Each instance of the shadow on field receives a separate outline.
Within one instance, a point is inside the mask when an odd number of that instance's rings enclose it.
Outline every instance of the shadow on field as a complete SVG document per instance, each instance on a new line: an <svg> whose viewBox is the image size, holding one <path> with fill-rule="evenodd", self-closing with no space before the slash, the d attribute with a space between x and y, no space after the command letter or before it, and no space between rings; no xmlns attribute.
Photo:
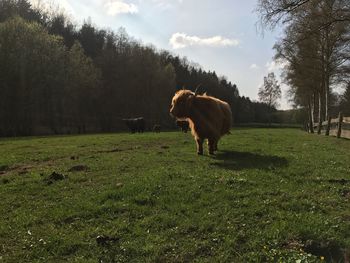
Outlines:
<svg viewBox="0 0 350 263"><path fill-rule="evenodd" d="M248 152L228 151L221 151L216 154L215 160L220 160L223 162L216 162L211 164L221 168L233 170L252 169L274 170L274 169L288 166L288 162L286 158L276 156L266 155L262 155L255 153Z"/></svg>

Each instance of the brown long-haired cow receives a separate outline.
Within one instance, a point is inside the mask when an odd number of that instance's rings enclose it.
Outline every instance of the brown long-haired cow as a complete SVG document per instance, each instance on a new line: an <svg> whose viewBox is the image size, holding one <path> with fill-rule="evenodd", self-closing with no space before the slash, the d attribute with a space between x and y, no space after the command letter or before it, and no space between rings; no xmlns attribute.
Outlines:
<svg viewBox="0 0 350 263"><path fill-rule="evenodd" d="M186 119L189 123L193 137L194 136L197 146L197 153L201 155L203 154L203 141L208 138L209 154L213 154L217 149L217 143L222 136L229 133L232 123L232 113L229 105L225 102L211 96L205 95L199 95L189 90L178 90L175 94L172 100L172 103L170 111L171 115L181 120Z"/></svg>

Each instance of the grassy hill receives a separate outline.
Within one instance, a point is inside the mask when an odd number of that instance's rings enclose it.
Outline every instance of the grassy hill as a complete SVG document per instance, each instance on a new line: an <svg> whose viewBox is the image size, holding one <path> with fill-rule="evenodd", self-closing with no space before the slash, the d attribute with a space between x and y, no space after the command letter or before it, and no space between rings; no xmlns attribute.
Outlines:
<svg viewBox="0 0 350 263"><path fill-rule="evenodd" d="M214 157L196 155L195 144L191 135L178 132L135 134L116 134L8 139L0 139L0 262L297 262L342 261L350 247L350 141L308 134L296 129L242 129L234 129L231 135L224 137L219 146L221 151Z"/></svg>

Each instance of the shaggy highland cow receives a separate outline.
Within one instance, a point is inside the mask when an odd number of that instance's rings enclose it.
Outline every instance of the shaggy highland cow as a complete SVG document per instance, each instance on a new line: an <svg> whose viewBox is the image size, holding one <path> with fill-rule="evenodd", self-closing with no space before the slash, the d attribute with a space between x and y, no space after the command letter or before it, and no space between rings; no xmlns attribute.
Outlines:
<svg viewBox="0 0 350 263"><path fill-rule="evenodd" d="M143 133L145 129L145 121L143 117L138 117L140 118L123 119L123 120L132 133L139 132L139 133Z"/></svg>
<svg viewBox="0 0 350 263"><path fill-rule="evenodd" d="M178 90L175 94L172 100L172 106L171 104L170 114L178 119L187 119L193 136L194 136L197 146L197 153L202 156L203 152L203 143L206 138L208 140L209 154L213 154L218 149L217 146L219 139L224 135L229 133L232 123L232 113L229 105L225 102L211 96L205 95L197 95L197 93L189 90Z"/></svg>
<svg viewBox="0 0 350 263"><path fill-rule="evenodd" d="M161 132L161 125L157 124L154 125L152 130L154 131L152 132L159 133Z"/></svg>
<svg viewBox="0 0 350 263"><path fill-rule="evenodd" d="M180 128L182 132L187 133L187 132L189 129L189 122L186 120L176 120L176 125Z"/></svg>

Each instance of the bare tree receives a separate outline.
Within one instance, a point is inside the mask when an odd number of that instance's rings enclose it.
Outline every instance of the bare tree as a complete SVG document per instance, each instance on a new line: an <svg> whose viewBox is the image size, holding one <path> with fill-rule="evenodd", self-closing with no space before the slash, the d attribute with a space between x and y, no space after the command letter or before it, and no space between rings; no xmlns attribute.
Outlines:
<svg viewBox="0 0 350 263"><path fill-rule="evenodd" d="M281 91L280 86L277 81L273 72L270 72L267 77L266 75L264 78L264 83L259 89L258 95L260 101L265 103L270 107L277 107L278 105L278 101L281 97Z"/></svg>
<svg viewBox="0 0 350 263"><path fill-rule="evenodd" d="M278 105L278 101L281 97L281 91L280 86L277 81L273 72L267 74L269 75L264 77L264 83L259 89L258 96L260 101L268 105L268 107L270 110L273 106L275 109ZM269 123L271 123L271 116L269 116Z"/></svg>
<svg viewBox="0 0 350 263"><path fill-rule="evenodd" d="M325 28L337 23L350 22L350 2L347 0L328 0L324 1L316 0L259 0L257 6L256 10L260 16L260 24L263 28L267 28L271 29L275 28L277 24L281 23L283 24L287 24L293 21L295 14L302 12L311 6L317 4L321 2L326 2L329 4L335 4L335 12L328 16L328 19L323 21L319 28Z"/></svg>

